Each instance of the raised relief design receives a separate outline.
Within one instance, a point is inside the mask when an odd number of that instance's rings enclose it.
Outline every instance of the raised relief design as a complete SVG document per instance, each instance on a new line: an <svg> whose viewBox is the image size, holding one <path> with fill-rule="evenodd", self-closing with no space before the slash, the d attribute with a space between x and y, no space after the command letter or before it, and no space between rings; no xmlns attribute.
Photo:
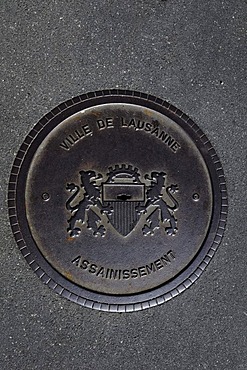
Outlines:
<svg viewBox="0 0 247 370"><path fill-rule="evenodd" d="M92 170L88 171L80 170L80 184L71 183L67 184L66 190L72 193L66 203L66 208L72 214L68 221L68 233L71 238L78 237L82 231L84 224L87 228L92 230L94 236L104 236L110 223L120 235L124 237L130 234L138 223L142 222L142 231L143 235L153 235L156 229L163 228L167 235L175 235L177 231L177 221L175 214L179 206L178 202L175 198L175 193L178 192L178 186L173 184L168 186L165 185L166 175L164 172L151 172L151 174L145 174L142 178L137 168L124 164L120 166L118 165L109 168L109 172L104 176Z"/></svg>

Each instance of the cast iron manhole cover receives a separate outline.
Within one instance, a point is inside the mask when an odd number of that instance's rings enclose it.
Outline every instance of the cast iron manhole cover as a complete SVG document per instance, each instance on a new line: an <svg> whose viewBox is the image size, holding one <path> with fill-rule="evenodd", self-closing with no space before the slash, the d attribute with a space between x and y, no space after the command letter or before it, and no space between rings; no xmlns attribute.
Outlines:
<svg viewBox="0 0 247 370"><path fill-rule="evenodd" d="M14 236L23 255L31 267L44 283L64 297L84 306L107 311L135 311L163 303L189 287L201 274L211 259L222 238L227 215L227 195L224 175L220 161L207 138L194 122L179 110L159 98L134 91L107 90L83 95L61 104L40 120L24 141L15 159L9 183L9 214Z"/></svg>

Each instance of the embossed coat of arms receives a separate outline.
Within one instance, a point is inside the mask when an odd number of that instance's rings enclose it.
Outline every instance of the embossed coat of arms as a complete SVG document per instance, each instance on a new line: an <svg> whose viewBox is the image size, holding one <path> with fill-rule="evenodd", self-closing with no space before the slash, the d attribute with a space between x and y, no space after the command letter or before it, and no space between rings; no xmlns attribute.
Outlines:
<svg viewBox="0 0 247 370"><path fill-rule="evenodd" d="M176 215L179 205L175 197L176 192L178 192L178 186L174 184L166 186L166 174L163 172L154 171L141 177L138 169L128 165L123 164L110 167L108 172L105 176L92 170L87 171L81 170L79 173L79 184L71 183L67 184L66 190L72 194L66 202L66 208L70 214L67 231L71 238L79 237L84 226L91 230L95 237L99 236L103 237L106 234L110 223L121 236L125 237L135 230L138 223L142 222L142 231L143 235L153 235L156 229L163 228L167 235L174 236L178 230Z"/></svg>

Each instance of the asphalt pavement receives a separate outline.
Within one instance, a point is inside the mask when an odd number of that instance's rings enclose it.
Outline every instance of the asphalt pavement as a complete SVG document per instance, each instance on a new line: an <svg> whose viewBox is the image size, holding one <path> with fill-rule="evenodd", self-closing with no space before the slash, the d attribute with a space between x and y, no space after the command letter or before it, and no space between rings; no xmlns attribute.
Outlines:
<svg viewBox="0 0 247 370"><path fill-rule="evenodd" d="M201 369L238 370L247 368L246 333L247 306L246 291L246 185L246 49L246 26L247 4L242 0L197 1L193 0L125 0L68 1L64 0L24 1L2 0L0 6L1 56L1 132L0 211L1 223L0 259L1 281L1 350L1 368L5 370L54 369L125 369L138 369L197 370ZM229 202L228 222L224 238L212 261L200 278L186 291L164 304L147 310L131 313L105 313L81 307L57 295L41 282L28 266L18 249L9 225L6 199L9 175L14 158L24 138L41 117L61 102L86 92L110 88L118 88L142 91L162 98L179 108L194 120L210 139L222 163L227 183Z"/></svg>

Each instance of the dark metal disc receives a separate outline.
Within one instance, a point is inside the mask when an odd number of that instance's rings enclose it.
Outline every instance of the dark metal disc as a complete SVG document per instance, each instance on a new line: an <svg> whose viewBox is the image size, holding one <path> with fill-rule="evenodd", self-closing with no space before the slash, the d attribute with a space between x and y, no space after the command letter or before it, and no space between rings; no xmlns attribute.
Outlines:
<svg viewBox="0 0 247 370"><path fill-rule="evenodd" d="M219 159L207 138L194 122L179 110L162 100L149 95L131 91L109 90L82 95L61 104L40 120L24 141L15 159L9 183L9 215L14 235L24 257L43 282L63 296L84 306L107 311L135 311L163 303L189 287L201 274L211 259L222 238L227 215L227 194L223 171Z"/></svg>

